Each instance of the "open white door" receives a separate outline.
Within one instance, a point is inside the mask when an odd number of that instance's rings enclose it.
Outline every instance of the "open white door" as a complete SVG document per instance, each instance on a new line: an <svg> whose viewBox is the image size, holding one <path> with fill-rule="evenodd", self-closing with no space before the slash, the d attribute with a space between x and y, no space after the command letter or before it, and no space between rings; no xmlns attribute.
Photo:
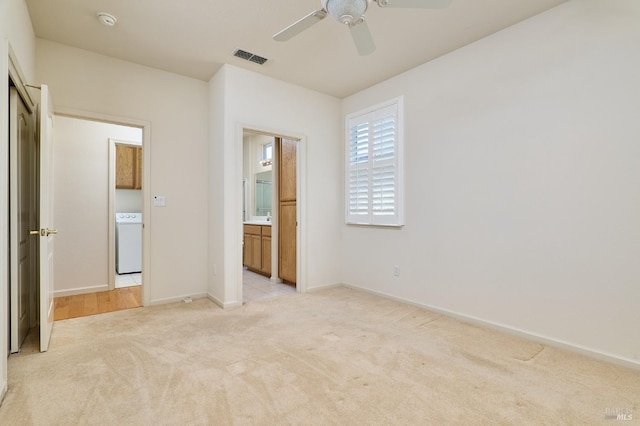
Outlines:
<svg viewBox="0 0 640 426"><path fill-rule="evenodd" d="M51 99L46 85L42 85L37 127L39 133L40 151L40 183L39 187L40 197L40 227L38 231L40 235L39 265L40 309L40 352L45 352L48 348L54 320L53 275L54 247L54 237L57 232L54 227L53 217L53 111Z"/></svg>

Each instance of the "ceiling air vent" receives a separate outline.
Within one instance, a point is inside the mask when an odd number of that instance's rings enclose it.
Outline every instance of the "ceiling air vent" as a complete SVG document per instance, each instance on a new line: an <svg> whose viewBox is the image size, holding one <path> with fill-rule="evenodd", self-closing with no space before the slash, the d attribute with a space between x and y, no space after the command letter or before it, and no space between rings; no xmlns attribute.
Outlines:
<svg viewBox="0 0 640 426"><path fill-rule="evenodd" d="M268 59L240 49L236 49L233 54L235 56L239 58L247 60L261 65L265 63Z"/></svg>

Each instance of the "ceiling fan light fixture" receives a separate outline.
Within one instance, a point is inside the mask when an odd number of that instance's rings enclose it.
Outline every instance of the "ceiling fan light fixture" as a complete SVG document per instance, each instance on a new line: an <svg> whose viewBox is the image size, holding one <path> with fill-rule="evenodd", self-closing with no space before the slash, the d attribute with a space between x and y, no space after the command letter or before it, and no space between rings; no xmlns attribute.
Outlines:
<svg viewBox="0 0 640 426"><path fill-rule="evenodd" d="M333 18L347 25L353 25L359 22L363 17L369 5L369 0L323 0L323 6Z"/></svg>

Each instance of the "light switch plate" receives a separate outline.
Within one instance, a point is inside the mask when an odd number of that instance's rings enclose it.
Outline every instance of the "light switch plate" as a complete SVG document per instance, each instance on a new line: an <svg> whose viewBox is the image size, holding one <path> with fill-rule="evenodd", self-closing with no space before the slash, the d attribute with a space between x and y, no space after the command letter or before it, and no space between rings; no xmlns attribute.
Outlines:
<svg viewBox="0 0 640 426"><path fill-rule="evenodd" d="M166 200L165 196L154 196L154 206L157 207L165 207L166 205Z"/></svg>

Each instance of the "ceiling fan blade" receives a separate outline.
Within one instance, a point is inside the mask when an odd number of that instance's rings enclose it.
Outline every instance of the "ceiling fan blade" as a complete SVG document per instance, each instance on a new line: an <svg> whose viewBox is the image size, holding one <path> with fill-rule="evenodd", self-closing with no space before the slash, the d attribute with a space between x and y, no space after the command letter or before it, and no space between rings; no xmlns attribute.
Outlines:
<svg viewBox="0 0 640 426"><path fill-rule="evenodd" d="M412 8L435 9L442 9L447 7L451 4L453 0L376 0L379 6L383 7L398 8Z"/></svg>
<svg viewBox="0 0 640 426"><path fill-rule="evenodd" d="M369 54L375 51L376 47L366 21L362 20L355 24L350 26L350 31L358 52L360 56L364 56Z"/></svg>
<svg viewBox="0 0 640 426"><path fill-rule="evenodd" d="M286 41L297 35L323 19L327 16L327 12L323 9L313 12L297 21L274 35L273 39L277 41Z"/></svg>

